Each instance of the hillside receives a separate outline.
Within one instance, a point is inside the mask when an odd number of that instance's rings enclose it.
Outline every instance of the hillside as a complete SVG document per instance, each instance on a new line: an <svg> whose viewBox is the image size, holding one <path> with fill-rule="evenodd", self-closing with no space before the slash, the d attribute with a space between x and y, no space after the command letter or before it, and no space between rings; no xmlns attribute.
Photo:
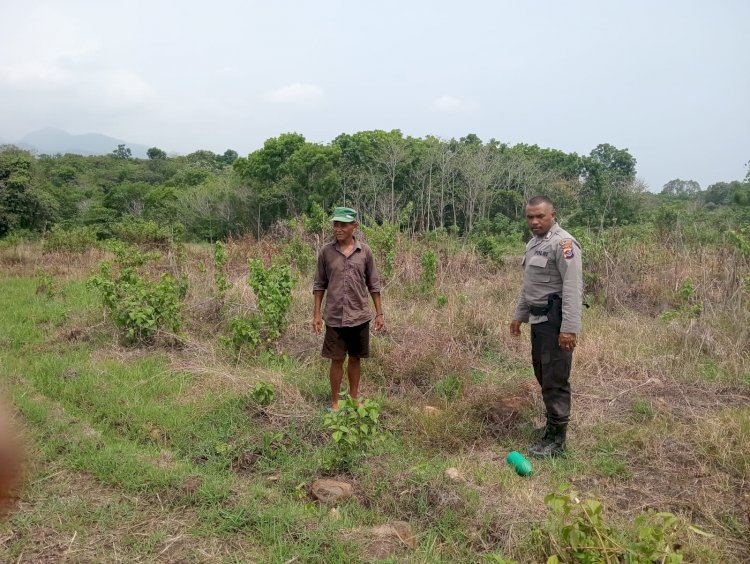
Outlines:
<svg viewBox="0 0 750 564"><path fill-rule="evenodd" d="M118 145L123 144L130 148L133 156L139 158L145 158L148 146L129 142L98 133L91 133L74 135L60 129L48 127L31 132L13 144L21 148L33 151L39 154L46 154L50 155L61 154L94 155L109 155Z"/></svg>

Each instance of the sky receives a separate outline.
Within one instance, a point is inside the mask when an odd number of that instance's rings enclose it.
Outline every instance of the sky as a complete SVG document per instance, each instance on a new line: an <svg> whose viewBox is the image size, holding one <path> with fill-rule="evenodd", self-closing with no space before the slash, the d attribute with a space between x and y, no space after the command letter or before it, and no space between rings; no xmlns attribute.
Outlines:
<svg viewBox="0 0 750 564"><path fill-rule="evenodd" d="M511 144L528 143L586 155L601 142L627 149L637 160L638 175L655 192L673 178L697 180L703 188L715 182L743 179L750 153L750 4L747 0L513 1L330 0L222 1L34 1L0 0L0 139L16 140L37 129L54 126L75 134L96 132L181 154L204 148L220 153L230 147L243 156L261 147L265 139L295 130L314 142L328 143L339 134L371 129L398 129L411 136L461 137L469 133Z"/></svg>

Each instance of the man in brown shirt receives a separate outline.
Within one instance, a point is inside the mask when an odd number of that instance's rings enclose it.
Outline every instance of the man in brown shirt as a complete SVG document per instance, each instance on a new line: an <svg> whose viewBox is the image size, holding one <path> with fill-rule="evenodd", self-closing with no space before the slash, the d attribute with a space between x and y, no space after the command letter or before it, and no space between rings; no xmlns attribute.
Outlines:
<svg viewBox="0 0 750 564"><path fill-rule="evenodd" d="M369 306L368 293L372 298L376 312L373 327L377 332L385 326L381 302L379 277L370 247L354 238L354 232L358 226L356 210L344 207L336 207L332 220L335 239L323 247L319 253L313 288L314 300L313 329L320 335L325 320L326 330L321 356L331 359L329 374L332 396L332 409L338 409L339 392L343 376L343 363L348 354L347 374L350 394L353 399L358 400L361 369L360 359L369 356L369 327L372 314ZM326 290L327 294L324 316L321 318L321 306Z"/></svg>

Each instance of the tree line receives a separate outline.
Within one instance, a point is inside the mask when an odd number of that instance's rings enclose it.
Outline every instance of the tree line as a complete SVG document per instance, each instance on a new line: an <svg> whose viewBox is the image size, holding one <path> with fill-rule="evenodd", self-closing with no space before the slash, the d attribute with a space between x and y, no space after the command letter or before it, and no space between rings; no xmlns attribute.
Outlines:
<svg viewBox="0 0 750 564"><path fill-rule="evenodd" d="M286 133L267 140L261 148L242 158L231 148L222 154L201 150L182 156L170 156L156 146L148 150L148 159L134 159L124 144L105 156L36 155L12 146L0 146L0 238L15 233L33 233L87 226L105 239L114 223L144 219L161 225L179 227L188 239L211 241L245 233L262 234L280 220L330 209L334 204L354 207L372 222L403 222L402 228L417 232L443 229L467 236L480 231L513 232L522 228L524 202L533 195L544 194L552 198L567 224L599 230L615 225L628 225L656 215L699 210L708 213L720 207L734 210L725 217L737 223L747 219L750 206L750 171L744 179L717 183L704 190L693 180L671 180L659 194L650 193L636 175L636 160L627 150L601 143L586 156L527 144L508 145L492 139L485 142L473 134L457 139L405 137L400 131L373 130L340 135L328 144L311 143L298 133Z"/></svg>

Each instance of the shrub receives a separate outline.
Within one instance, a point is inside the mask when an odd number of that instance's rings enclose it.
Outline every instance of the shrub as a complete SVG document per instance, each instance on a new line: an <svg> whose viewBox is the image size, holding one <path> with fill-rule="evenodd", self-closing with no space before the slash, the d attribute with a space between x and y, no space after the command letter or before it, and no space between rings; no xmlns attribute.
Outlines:
<svg viewBox="0 0 750 564"><path fill-rule="evenodd" d="M407 221L413 207L411 201L400 213L397 222L390 222L385 220L379 225L371 218L361 224L361 228L365 235L370 246L375 254L381 276L388 278L392 277L396 256L396 247L401 226Z"/></svg>
<svg viewBox="0 0 750 564"><path fill-rule="evenodd" d="M380 426L379 418L380 414L380 405L374 401L367 399L360 406L357 401L345 395L341 396L338 410L328 412L324 417L323 425L331 434L331 440L324 456L323 467L329 470L347 470L352 468L376 442L383 440L384 436Z"/></svg>
<svg viewBox="0 0 750 564"><path fill-rule="evenodd" d="M287 325L287 313L291 304L293 283L291 272L287 265L275 264L266 268L260 259L249 259L250 276L249 283L255 294L261 317L261 322L269 340L276 340L281 336Z"/></svg>
<svg viewBox="0 0 750 564"><path fill-rule="evenodd" d="M432 250L428 250L423 253L421 260L422 271L420 281L421 290L425 293L429 292L434 288L436 280L437 262L436 254Z"/></svg>
<svg viewBox="0 0 750 564"><path fill-rule="evenodd" d="M295 236L285 247L282 253L283 257L290 263L296 266L297 270L304 275L310 272L315 263L316 258L311 247L299 236Z"/></svg>
<svg viewBox="0 0 750 564"><path fill-rule="evenodd" d="M218 296L218 299L223 302L227 291L231 286L227 278L226 267L228 260L224 244L218 240L214 246L214 281Z"/></svg>
<svg viewBox="0 0 750 564"><path fill-rule="evenodd" d="M109 311L116 326L120 329L122 337L129 343L144 343L152 341L157 332L164 328L176 333L181 328L181 291L177 280L170 274L164 273L157 282L138 272L139 267L160 256L155 253L144 253L117 243L113 247L116 257L116 270L107 260L99 264L99 274L89 279L89 285L99 290L104 305Z"/></svg>
<svg viewBox="0 0 750 564"><path fill-rule="evenodd" d="M183 230L181 225L177 224L173 226L163 226L153 221L147 220L130 220L114 224L111 229L113 235L118 239L126 243L143 247L160 249L165 250L171 248L173 242L181 236Z"/></svg>
<svg viewBox="0 0 750 564"><path fill-rule="evenodd" d="M260 259L249 259L250 274L249 283L255 293L258 309L258 313L247 316L238 316L231 319L229 323L229 335L221 337L221 341L226 345L230 345L237 350L247 346L257 350L264 341L270 343L280 338L287 326L287 321L286 317L291 304L293 283L291 272L288 266L280 264L275 264L266 268Z"/></svg>
<svg viewBox="0 0 750 564"><path fill-rule="evenodd" d="M325 232L329 230L331 225L330 214L326 213L322 206L316 202L314 202L310 205L309 214L302 214L302 220L305 231L309 233L317 234Z"/></svg>
<svg viewBox="0 0 750 564"><path fill-rule="evenodd" d="M63 229L56 226L44 236L42 247L44 253L60 252L73 253L83 253L98 245L96 230L91 226Z"/></svg>
<svg viewBox="0 0 750 564"><path fill-rule="evenodd" d="M229 345L238 350L245 346L248 346L253 349L257 348L261 342L261 336L260 317L257 316L245 317L238 316L231 319L229 323L229 336L224 336L220 338L224 344Z"/></svg>
<svg viewBox="0 0 750 564"><path fill-rule="evenodd" d="M545 502L552 512L551 520L546 524L550 544L545 549L548 564L557 564L561 562L606 563L624 562L645 564L655 562L678 564L684 559L678 551L677 534L683 525L679 518L667 512L643 514L635 518L633 525L634 532L627 536L618 533L605 521L601 502L592 498L580 500L577 493L565 486L545 497Z"/></svg>
<svg viewBox="0 0 750 564"><path fill-rule="evenodd" d="M665 321L671 321L677 318L682 317L692 318L697 317L703 312L703 303L695 297L695 289L692 280L688 279L683 280L677 292L677 308L666 311L661 315L661 319Z"/></svg>

